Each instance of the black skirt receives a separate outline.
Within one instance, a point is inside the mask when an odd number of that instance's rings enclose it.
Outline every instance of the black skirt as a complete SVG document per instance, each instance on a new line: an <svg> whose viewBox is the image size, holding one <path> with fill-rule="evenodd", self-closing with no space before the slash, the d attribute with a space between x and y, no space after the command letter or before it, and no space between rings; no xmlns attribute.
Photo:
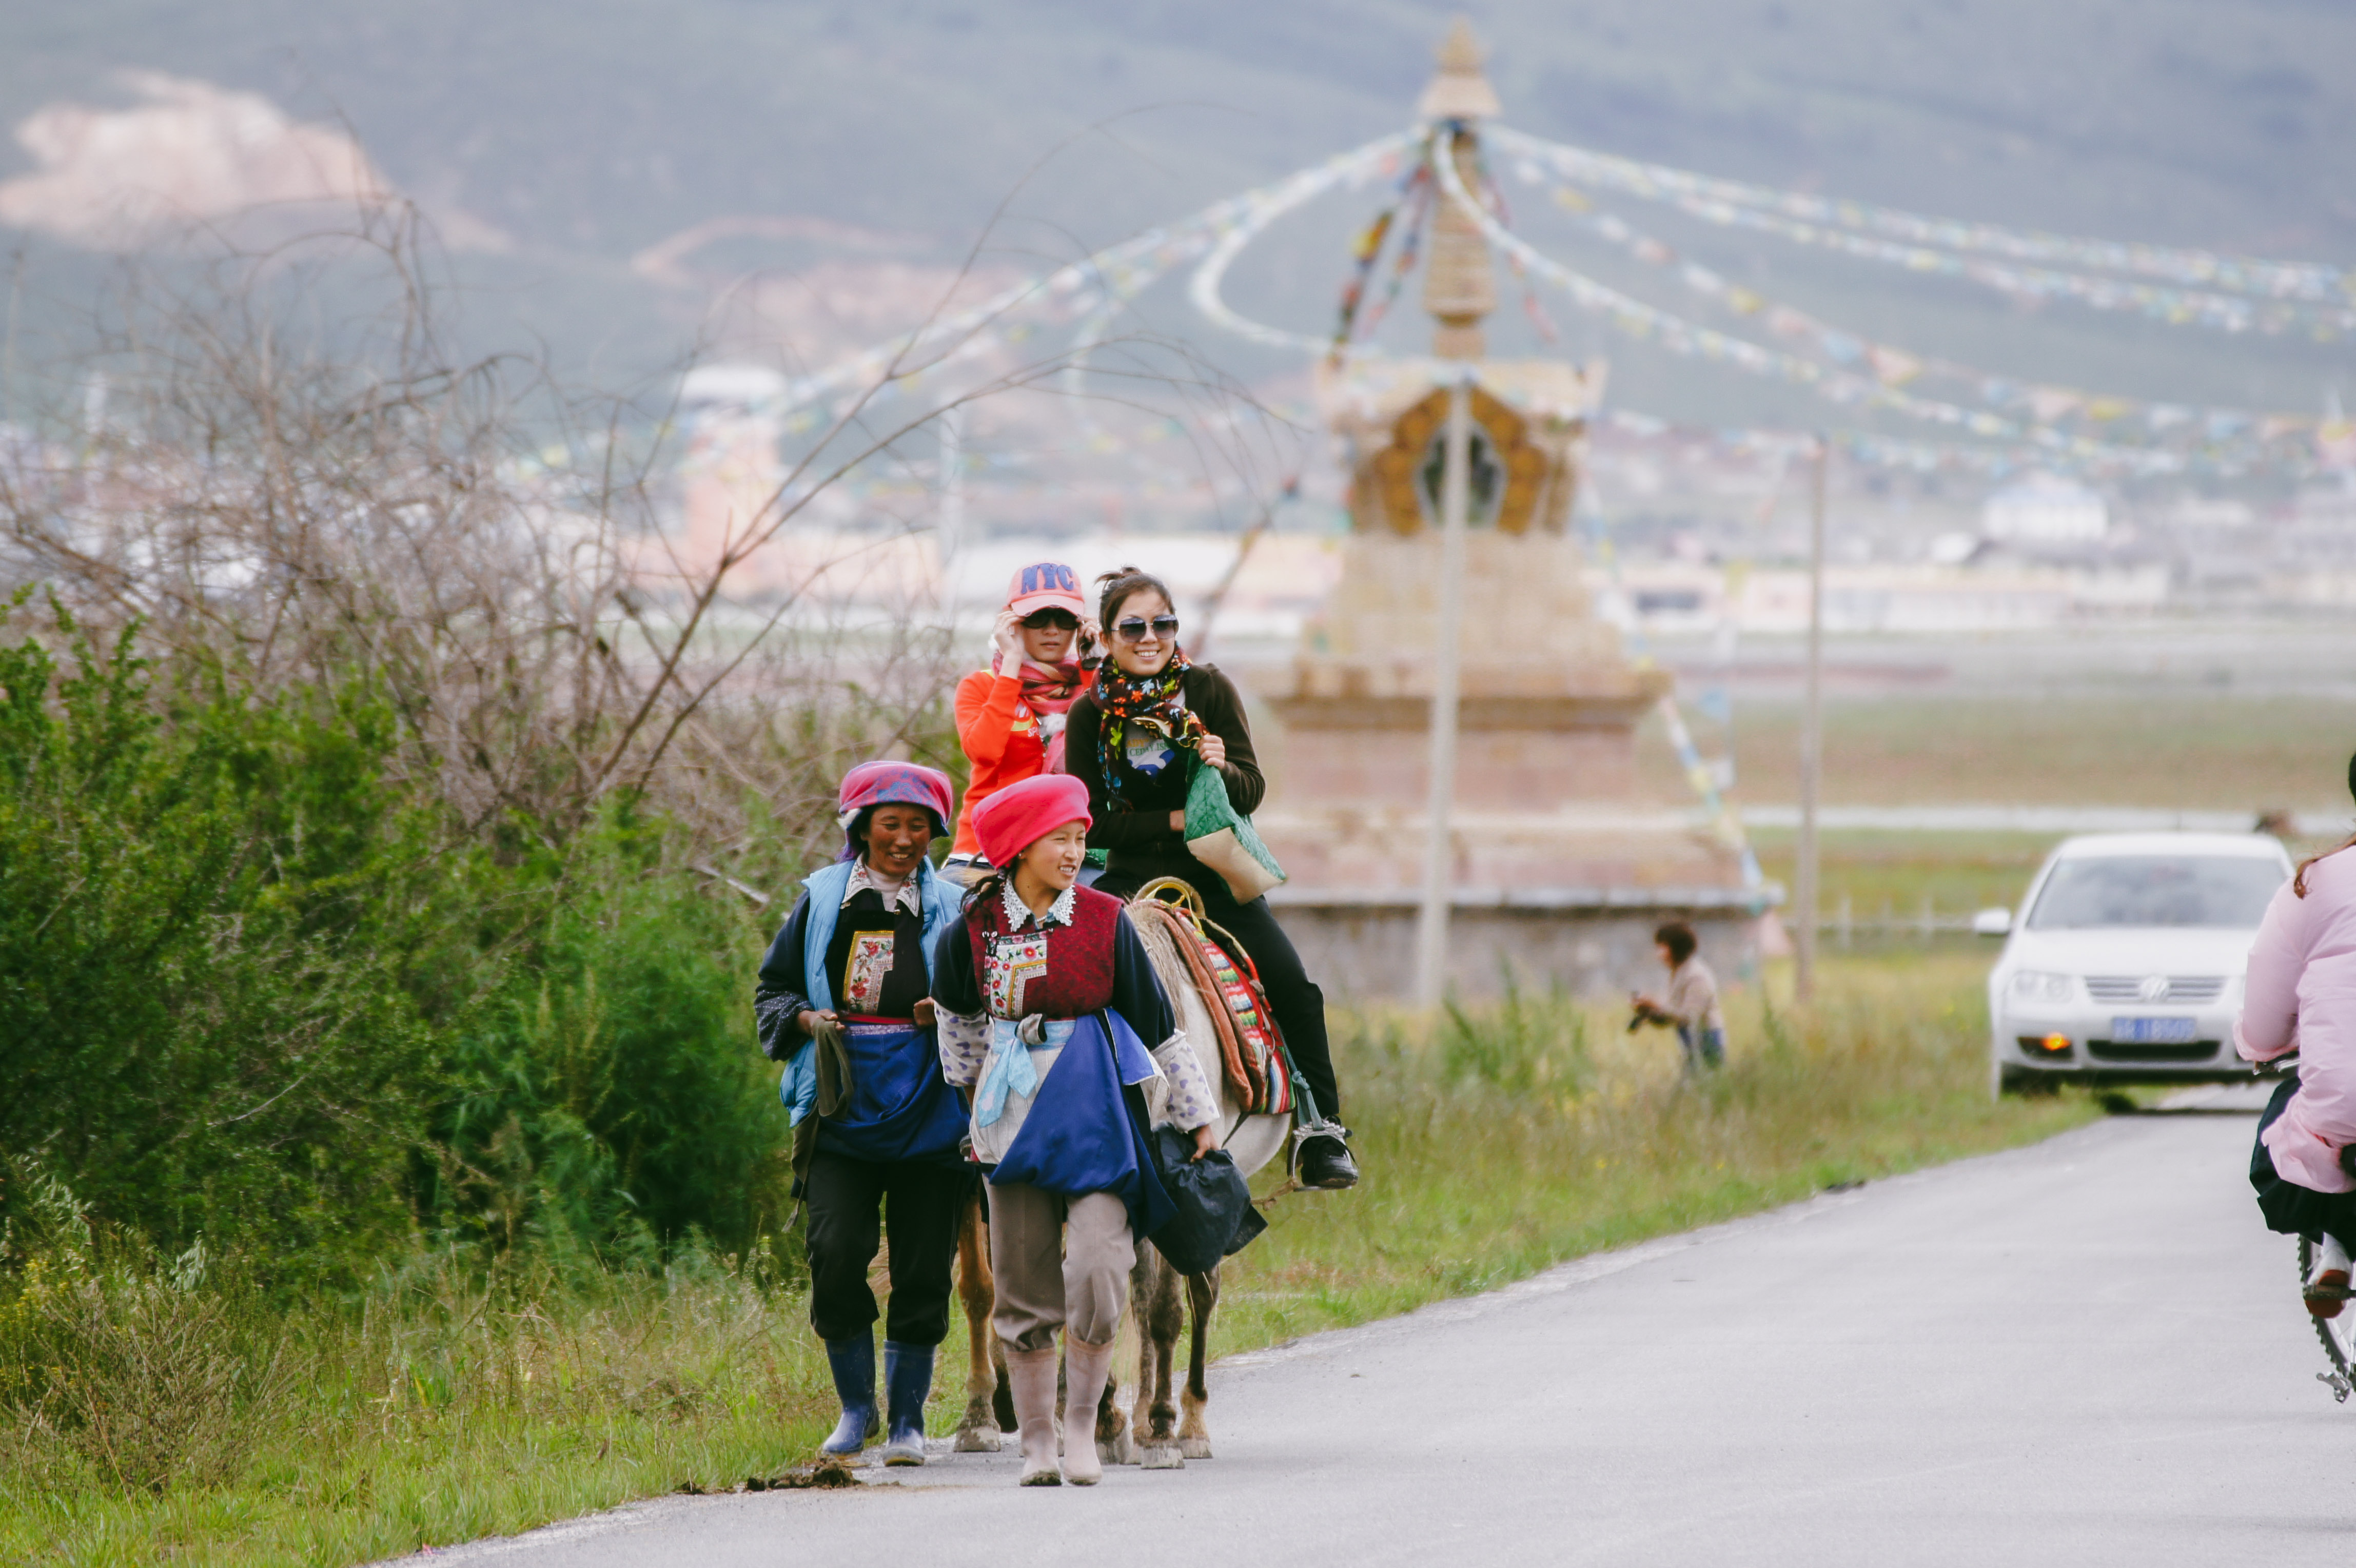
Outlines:
<svg viewBox="0 0 2356 1568"><path fill-rule="evenodd" d="M2312 1241L2329 1234L2356 1251L2356 1192L2322 1193L2279 1176L2262 1136L2281 1115L2299 1086L2295 1071L2279 1085L2260 1120L2251 1159L2250 1178L2261 1212L2270 1229L2280 1233L2299 1235Z"/></svg>

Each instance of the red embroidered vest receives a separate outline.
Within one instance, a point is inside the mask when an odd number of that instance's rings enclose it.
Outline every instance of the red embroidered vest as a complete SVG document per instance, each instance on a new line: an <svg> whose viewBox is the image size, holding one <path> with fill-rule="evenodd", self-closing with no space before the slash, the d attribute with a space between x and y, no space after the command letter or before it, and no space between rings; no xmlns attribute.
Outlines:
<svg viewBox="0 0 2356 1568"><path fill-rule="evenodd" d="M977 974L987 1009L992 1016L1017 1018L1038 1013L1051 1019L1076 1018L1108 1006L1113 996L1115 931L1123 908L1121 900L1084 888L1076 888L1072 924L1027 925L1022 931L1010 933L1002 900L995 896L980 901L965 917Z"/></svg>

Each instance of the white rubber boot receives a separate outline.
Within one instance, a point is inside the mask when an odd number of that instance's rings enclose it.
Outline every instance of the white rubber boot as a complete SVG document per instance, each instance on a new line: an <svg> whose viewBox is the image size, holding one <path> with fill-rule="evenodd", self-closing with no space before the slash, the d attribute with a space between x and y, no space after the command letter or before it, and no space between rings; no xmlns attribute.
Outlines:
<svg viewBox="0 0 2356 1568"><path fill-rule="evenodd" d="M1075 1486L1090 1486L1099 1483L1103 1471L1095 1439L1098 1405L1110 1371L1115 1343L1091 1344L1066 1332L1063 1479Z"/></svg>
<svg viewBox="0 0 2356 1568"><path fill-rule="evenodd" d="M1053 1345L1038 1350L1006 1349L1010 1390L1016 1415L1023 1464L1020 1486L1056 1486L1061 1480L1056 1459L1055 1405L1058 1354Z"/></svg>

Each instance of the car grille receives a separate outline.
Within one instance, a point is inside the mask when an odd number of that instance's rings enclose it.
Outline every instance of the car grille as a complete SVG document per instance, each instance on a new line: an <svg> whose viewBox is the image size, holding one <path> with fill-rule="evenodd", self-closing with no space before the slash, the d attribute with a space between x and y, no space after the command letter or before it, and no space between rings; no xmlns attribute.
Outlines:
<svg viewBox="0 0 2356 1568"><path fill-rule="evenodd" d="M2097 1061L2157 1063L2203 1061L2213 1058L2221 1052L2222 1041L2203 1041L2186 1043L2119 1043L2104 1040L2088 1040L2087 1047L2089 1056Z"/></svg>
<svg viewBox="0 0 2356 1568"><path fill-rule="evenodd" d="M2226 982L2223 976L2167 976L2167 994L2147 998L2141 990L2148 976L2131 975L2127 976L2088 976L2085 983L2093 1001L2107 1004L2194 1005L2212 1003L2221 995Z"/></svg>

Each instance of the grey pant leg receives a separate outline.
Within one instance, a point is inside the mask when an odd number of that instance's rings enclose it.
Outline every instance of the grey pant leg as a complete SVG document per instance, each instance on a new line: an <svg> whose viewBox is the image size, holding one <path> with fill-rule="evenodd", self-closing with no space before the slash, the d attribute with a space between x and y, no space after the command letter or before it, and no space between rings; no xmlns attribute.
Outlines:
<svg viewBox="0 0 2356 1568"><path fill-rule="evenodd" d="M992 1325L1001 1342L1011 1348L1033 1351L1053 1347L1056 1329L1066 1321L1061 1234L1066 1204L1059 1196L1030 1186L985 1184L990 1211L990 1243L995 1291Z"/></svg>
<svg viewBox="0 0 2356 1568"><path fill-rule="evenodd" d="M1069 1201L1066 1215L1068 1232L1062 1269L1066 1335L1097 1346L1109 1343L1117 1334L1126 1305L1129 1282L1136 1254L1125 1204L1114 1194L1097 1191Z"/></svg>
<svg viewBox="0 0 2356 1568"><path fill-rule="evenodd" d="M1052 1348L1058 1326L1089 1344L1108 1344L1119 1329L1136 1253L1124 1203L1111 1193L1091 1193L1073 1200L1026 1185L989 1185L991 1260L997 1292L992 1324L1001 1341L1013 1349L1034 1350Z"/></svg>

